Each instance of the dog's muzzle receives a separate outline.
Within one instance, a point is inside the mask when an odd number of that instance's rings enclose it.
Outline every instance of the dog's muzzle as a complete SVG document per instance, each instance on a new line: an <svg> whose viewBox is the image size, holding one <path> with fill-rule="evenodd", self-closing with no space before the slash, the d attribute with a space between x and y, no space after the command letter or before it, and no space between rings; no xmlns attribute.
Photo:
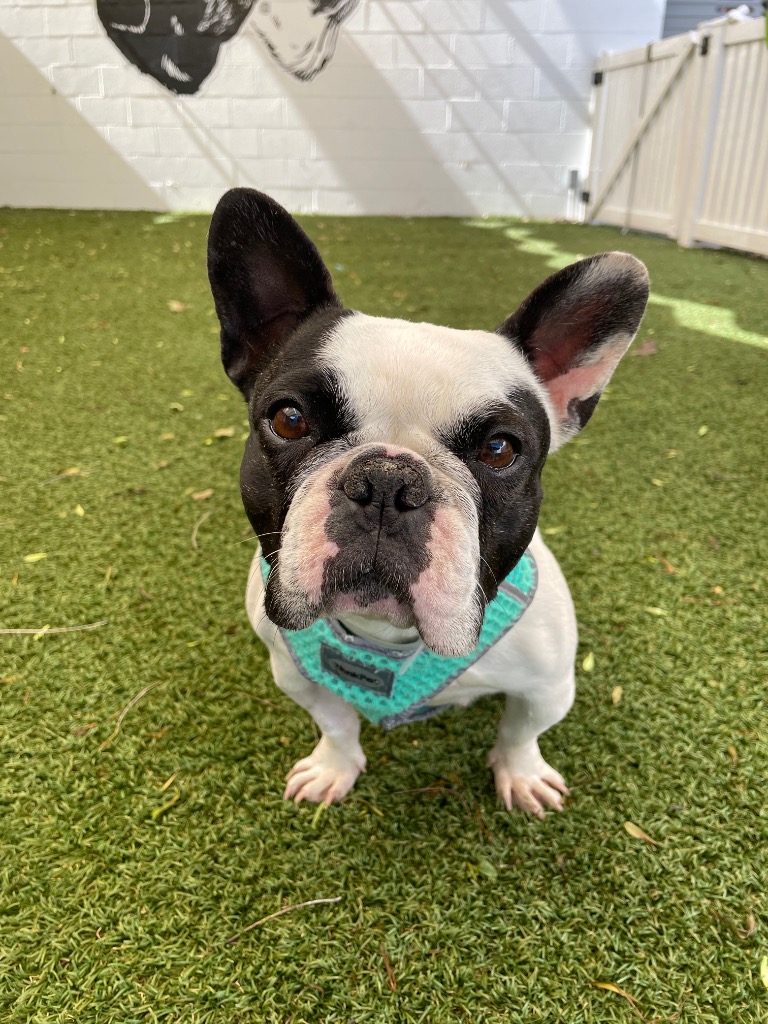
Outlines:
<svg viewBox="0 0 768 1024"><path fill-rule="evenodd" d="M361 452L350 462L338 479L330 500L331 510L326 523L327 537L338 546L338 554L326 565L323 584L325 600L332 601L336 595L356 592L360 600L378 601L388 595L408 605L412 585L428 563L427 544L435 509L434 485L428 465L405 453L388 454L383 448Z"/></svg>

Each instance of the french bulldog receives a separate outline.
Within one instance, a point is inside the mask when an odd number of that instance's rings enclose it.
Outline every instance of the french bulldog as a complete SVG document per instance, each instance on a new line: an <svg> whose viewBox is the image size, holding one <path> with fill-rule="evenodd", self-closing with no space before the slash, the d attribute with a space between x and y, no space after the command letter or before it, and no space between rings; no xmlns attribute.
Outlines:
<svg viewBox="0 0 768 1024"><path fill-rule="evenodd" d="M468 705L482 695L504 693L506 701L495 744L488 755L498 795L509 810L515 805L539 817L562 808L567 784L539 753L538 737L566 715L574 699L577 629L573 603L561 570L537 530L544 460L587 424L606 385L638 329L649 293L645 266L626 252L603 253L581 260L546 279L494 333L370 316L343 307L317 249L296 221L269 196L238 187L224 194L213 215L208 242L208 271L221 331L223 368L247 401L250 427L239 477L244 508L260 543L247 583L246 606L251 626L268 648L275 683L314 718L322 736L311 753L288 772L285 799L330 803L345 798L367 762L359 741L359 711L386 727L430 716L446 706Z"/></svg>

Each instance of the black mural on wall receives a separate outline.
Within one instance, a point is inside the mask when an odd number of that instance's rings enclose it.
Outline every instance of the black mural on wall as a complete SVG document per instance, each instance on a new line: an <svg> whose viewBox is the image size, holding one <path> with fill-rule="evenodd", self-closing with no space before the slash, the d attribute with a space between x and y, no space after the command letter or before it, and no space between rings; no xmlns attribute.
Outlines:
<svg viewBox="0 0 768 1024"><path fill-rule="evenodd" d="M358 5L359 0L96 0L98 15L109 37L131 63L174 93L191 94L196 92L214 68L221 45L237 33L250 14L250 22L274 59L296 78L307 81L315 77L332 58L340 25Z"/></svg>

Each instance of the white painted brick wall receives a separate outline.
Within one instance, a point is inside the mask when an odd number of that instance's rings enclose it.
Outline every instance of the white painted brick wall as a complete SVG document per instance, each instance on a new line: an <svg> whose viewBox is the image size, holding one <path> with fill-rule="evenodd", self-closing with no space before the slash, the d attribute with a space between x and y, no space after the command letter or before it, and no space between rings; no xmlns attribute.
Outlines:
<svg viewBox="0 0 768 1024"><path fill-rule="evenodd" d="M433 0L365 0L342 26L334 59L312 82L300 82L278 67L247 19L237 36L222 47L217 66L196 95L178 98L128 63L105 35L93 0L0 0L0 205L210 210L226 187L246 185L266 190L295 212L420 215L510 214L558 218L569 214L569 169L585 170L589 140L588 108L591 67L598 53L641 45L659 37L665 0Z"/></svg>

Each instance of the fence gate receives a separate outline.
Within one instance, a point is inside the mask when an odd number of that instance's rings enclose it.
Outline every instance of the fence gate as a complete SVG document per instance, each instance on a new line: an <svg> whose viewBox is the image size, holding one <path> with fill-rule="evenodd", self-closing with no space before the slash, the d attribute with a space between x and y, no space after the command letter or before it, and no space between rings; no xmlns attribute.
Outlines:
<svg viewBox="0 0 768 1024"><path fill-rule="evenodd" d="M595 74L595 106L593 142L586 199L588 220L662 233L688 247L700 241L742 249L768 256L768 56L764 18L736 21L725 19L702 24L698 31L670 38L643 48L599 58Z"/></svg>

